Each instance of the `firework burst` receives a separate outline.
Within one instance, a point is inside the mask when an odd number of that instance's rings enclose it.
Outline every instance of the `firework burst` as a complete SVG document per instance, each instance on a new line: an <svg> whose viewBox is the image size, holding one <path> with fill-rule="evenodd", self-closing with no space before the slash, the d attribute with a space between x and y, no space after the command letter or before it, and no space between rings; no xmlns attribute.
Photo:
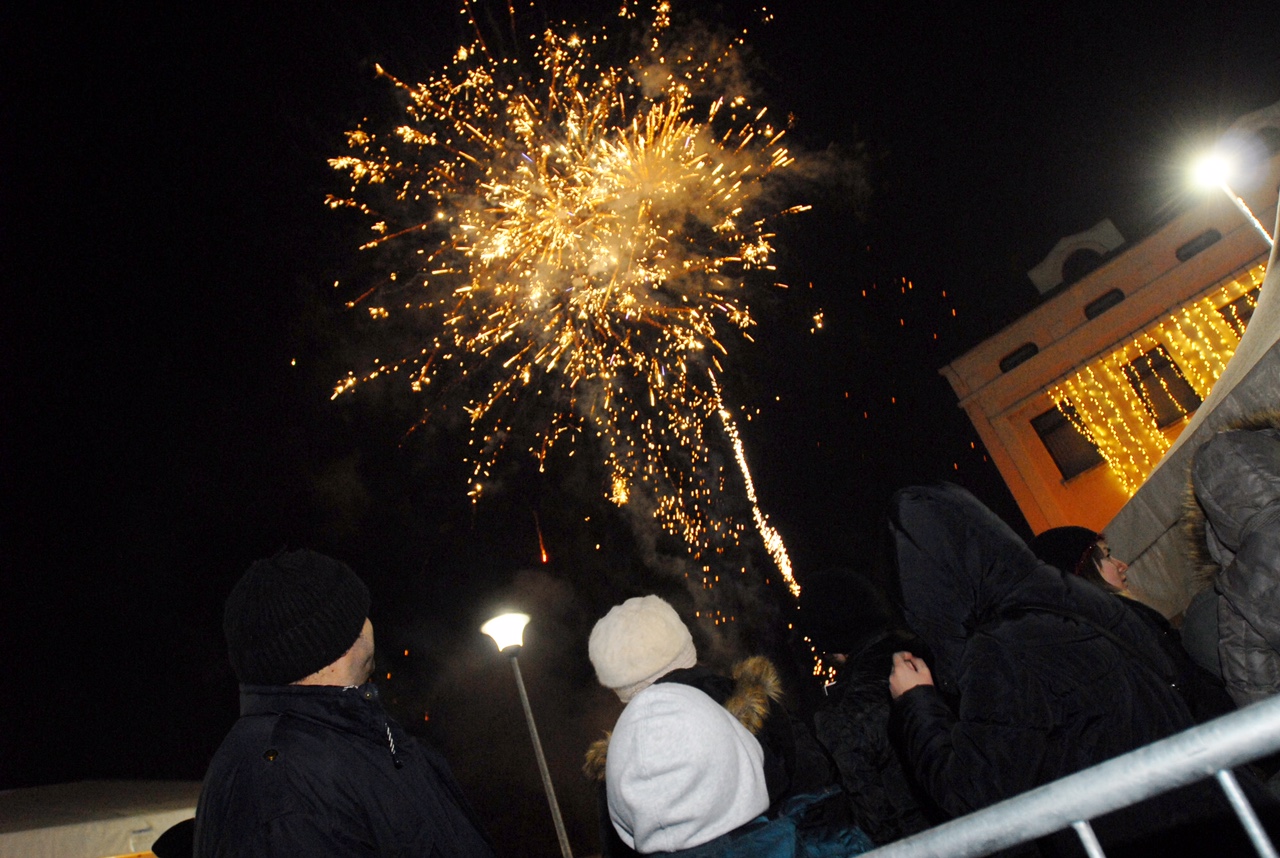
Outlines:
<svg viewBox="0 0 1280 858"><path fill-rule="evenodd" d="M539 400L530 451L542 464L557 441L586 433L597 437L608 474L606 496L621 506L645 495L663 529L681 538L696 555L739 542L745 527L717 511L725 466L715 464L705 432L715 416L725 423L746 476L740 443L714 378L732 338L749 338L748 285L773 282L770 219L802 207L764 212L766 179L792 162L765 110L750 106L746 91L731 91L742 35L699 50L672 50L669 6L655 5L642 48L613 66L600 58L613 46L606 31L584 34L564 24L533 39L532 61L522 62L491 53L473 20L476 39L426 82L410 85L378 69L405 98L405 119L390 130L359 127L348 133L349 153L330 162L352 180L348 195L329 197L331 207L353 207L371 218L375 235L363 248L385 250L394 262L385 282L350 302L378 320L406 314L422 340L413 353L338 381L335 397L379 376L399 372L416 391L433 391L432 404L461 396L472 426L472 498L481 496L495 460L515 435L512 415L523 401ZM790 583L781 540L770 552ZM765 523L752 495L758 525ZM636 21L624 7L623 22Z"/></svg>

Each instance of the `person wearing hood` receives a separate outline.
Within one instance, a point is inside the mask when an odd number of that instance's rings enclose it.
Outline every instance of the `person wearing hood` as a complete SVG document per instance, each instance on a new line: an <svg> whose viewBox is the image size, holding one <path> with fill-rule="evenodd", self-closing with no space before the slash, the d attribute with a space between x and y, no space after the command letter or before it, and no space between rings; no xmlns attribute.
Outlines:
<svg viewBox="0 0 1280 858"><path fill-rule="evenodd" d="M890 528L895 539L905 619L929 650L931 662L908 650L895 654L889 687L894 698L891 729L922 788L941 809L954 816L966 814L1173 734L1194 724L1189 709L1172 684L1176 669L1148 625L1113 595L1040 561L1008 526L966 491L952 484L902 489L894 496ZM1092 821L1104 847L1135 848L1140 855L1154 848L1172 850L1163 854L1224 854L1218 847L1240 831L1224 798L1210 783L1194 784ZM1072 832L1050 837L1053 848L1072 848Z"/></svg>
<svg viewBox="0 0 1280 858"><path fill-rule="evenodd" d="M640 855L658 854L688 858L794 858L798 856L855 856L871 849L873 845L858 828L826 825L820 813L812 820L809 812L821 808L826 796L798 797L783 804L778 813L768 814L769 800L763 765L763 749L736 717L697 688L679 683L656 683L637 692L624 709L610 738L606 782L610 819L620 838Z"/></svg>
<svg viewBox="0 0 1280 858"><path fill-rule="evenodd" d="M613 856L699 849L690 856L771 854L761 845L778 837L778 825L793 827L781 837L794 843L797 837L836 842L853 855L871 846L860 831L804 826L805 815L832 796L825 791L792 803L807 775L796 773L796 740L787 711L781 706L781 682L772 664L758 656L739 663L729 678L699 665L691 633L670 604L654 594L630 599L612 608L593 628L587 649L598 679L626 705L612 732L589 748L584 773L603 784L608 830L602 831L603 854Z"/></svg>
<svg viewBox="0 0 1280 858"><path fill-rule="evenodd" d="M1192 520L1198 522L1203 538L1195 548L1207 552L1205 577L1211 580L1216 603L1217 651L1223 682L1237 706L1246 706L1280 692L1280 413L1257 416L1239 428L1216 433L1195 452L1190 473L1193 490Z"/></svg>

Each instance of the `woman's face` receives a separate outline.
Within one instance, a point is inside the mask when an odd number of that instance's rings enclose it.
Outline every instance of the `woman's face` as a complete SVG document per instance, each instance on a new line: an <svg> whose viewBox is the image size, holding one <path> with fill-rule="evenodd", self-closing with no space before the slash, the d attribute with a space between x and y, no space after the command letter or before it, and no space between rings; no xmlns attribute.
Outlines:
<svg viewBox="0 0 1280 858"><path fill-rule="evenodd" d="M1126 563L1112 556L1108 543L1105 539L1100 539L1097 543L1098 552L1101 555L1097 562L1101 577L1109 584L1119 590L1124 590L1127 586L1127 571L1128 567Z"/></svg>

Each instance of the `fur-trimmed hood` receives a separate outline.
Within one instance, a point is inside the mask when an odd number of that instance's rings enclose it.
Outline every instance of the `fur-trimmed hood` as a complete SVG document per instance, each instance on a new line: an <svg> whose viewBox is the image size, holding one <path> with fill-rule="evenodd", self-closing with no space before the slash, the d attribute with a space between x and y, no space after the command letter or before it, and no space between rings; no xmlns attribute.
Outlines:
<svg viewBox="0 0 1280 858"><path fill-rule="evenodd" d="M752 656L736 664L731 673L732 691L722 704L752 735L758 736L768 718L772 703L780 703L783 693L781 678L776 667L764 656ZM592 743L585 754L583 773L592 781L604 782L610 732L606 731L604 737ZM682 681L684 671L675 671L657 682ZM691 681L686 683L698 688L698 682Z"/></svg>
<svg viewBox="0 0 1280 858"><path fill-rule="evenodd" d="M1240 468L1250 466L1245 460L1236 458L1237 470L1229 473L1223 467L1209 467L1207 462L1201 459L1201 451L1211 444L1221 446L1229 442L1224 434L1237 431L1280 430L1280 410L1269 409L1229 422L1198 449L1189 468L1184 504L1183 529L1187 551L1193 566L1191 589L1193 594L1213 585L1214 578L1223 565L1222 545L1211 551L1206 512L1206 505L1215 519L1215 526L1229 543L1231 526L1223 517L1232 515L1226 509L1216 506L1223 498L1223 488L1230 486L1235 490L1239 489ZM1203 497L1197 498L1197 489Z"/></svg>

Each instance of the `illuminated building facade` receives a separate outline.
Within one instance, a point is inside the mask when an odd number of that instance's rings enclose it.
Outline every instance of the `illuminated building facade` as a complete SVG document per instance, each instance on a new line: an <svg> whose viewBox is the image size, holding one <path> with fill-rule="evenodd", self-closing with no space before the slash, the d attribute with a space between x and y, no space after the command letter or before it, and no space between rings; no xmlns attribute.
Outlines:
<svg viewBox="0 0 1280 858"><path fill-rule="evenodd" d="M942 369L1034 532L1071 523L1101 530L1141 485L1205 398L1231 358L1256 305L1270 250L1263 234L1225 193L1210 193L1148 236L1127 246L1109 220L1063 241L1028 275L1045 297L1037 307ZM1243 140L1254 155L1251 174L1233 183L1232 190L1266 221L1276 209L1280 170L1280 107L1279 103L1239 119L1223 141Z"/></svg>

